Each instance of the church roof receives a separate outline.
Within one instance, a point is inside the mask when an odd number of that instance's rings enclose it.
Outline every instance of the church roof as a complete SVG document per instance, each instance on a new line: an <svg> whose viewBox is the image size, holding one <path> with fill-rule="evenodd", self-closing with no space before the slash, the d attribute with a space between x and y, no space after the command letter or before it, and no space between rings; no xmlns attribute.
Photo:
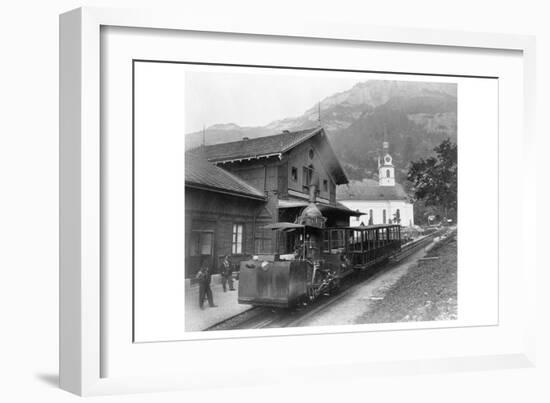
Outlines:
<svg viewBox="0 0 550 403"><path fill-rule="evenodd" d="M210 163L199 150L185 152L185 185L189 187L217 192L261 200L265 200L265 195L261 192L243 180L225 170L218 167Z"/></svg>
<svg viewBox="0 0 550 403"><path fill-rule="evenodd" d="M370 201L385 200L408 200L408 196L402 186L396 183L395 186L380 186L377 181L370 179L366 179L362 181L352 181L347 185L337 186L337 200L366 200Z"/></svg>

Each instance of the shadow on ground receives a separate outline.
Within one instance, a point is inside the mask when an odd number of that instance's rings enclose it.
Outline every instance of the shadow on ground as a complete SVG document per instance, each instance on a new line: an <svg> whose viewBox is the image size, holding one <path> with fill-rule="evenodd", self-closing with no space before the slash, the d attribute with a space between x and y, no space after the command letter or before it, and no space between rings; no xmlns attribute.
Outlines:
<svg viewBox="0 0 550 403"><path fill-rule="evenodd" d="M51 374L39 373L41 374L36 374L36 378L48 385L54 387L59 387L59 378L58 374Z"/></svg>

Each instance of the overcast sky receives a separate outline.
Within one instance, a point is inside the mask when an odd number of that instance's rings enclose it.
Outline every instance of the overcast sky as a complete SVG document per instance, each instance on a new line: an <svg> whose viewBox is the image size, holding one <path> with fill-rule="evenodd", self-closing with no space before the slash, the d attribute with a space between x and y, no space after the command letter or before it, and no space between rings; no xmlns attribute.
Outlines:
<svg viewBox="0 0 550 403"><path fill-rule="evenodd" d="M189 71L188 66L181 65L185 79L185 127L187 133L202 130L203 124L207 127L221 123L235 123L241 126L263 126L275 120L302 115L308 109L324 98L338 92L347 90L360 81L367 81L367 74L285 70L250 68L234 68L214 67L207 71Z"/></svg>

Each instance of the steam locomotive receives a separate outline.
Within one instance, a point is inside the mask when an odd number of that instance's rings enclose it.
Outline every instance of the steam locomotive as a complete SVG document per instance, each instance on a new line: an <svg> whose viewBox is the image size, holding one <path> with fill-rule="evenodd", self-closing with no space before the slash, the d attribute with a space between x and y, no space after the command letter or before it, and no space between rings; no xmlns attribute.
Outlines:
<svg viewBox="0 0 550 403"><path fill-rule="evenodd" d="M250 260L241 262L239 280L238 301L242 304L283 308L289 308L301 303L314 300L321 295L337 291L343 278L358 270L362 270L388 259L393 254L401 249L401 238L400 225L384 225L326 228L325 224L326 220L315 204L310 202L295 223L281 222L264 227L276 231L276 237L279 253L255 256Z"/></svg>

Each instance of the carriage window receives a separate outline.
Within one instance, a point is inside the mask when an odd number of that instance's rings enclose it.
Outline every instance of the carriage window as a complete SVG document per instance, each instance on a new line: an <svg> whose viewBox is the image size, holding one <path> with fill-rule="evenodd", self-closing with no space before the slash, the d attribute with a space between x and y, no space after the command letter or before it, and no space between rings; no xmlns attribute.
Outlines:
<svg viewBox="0 0 550 403"><path fill-rule="evenodd" d="M354 234L354 249L357 251L361 251L362 249L362 238L361 236L362 232L360 231L355 231Z"/></svg>
<svg viewBox="0 0 550 403"><path fill-rule="evenodd" d="M331 253L338 253L340 249L344 249L345 246L344 231L340 230L335 230L331 231Z"/></svg>

